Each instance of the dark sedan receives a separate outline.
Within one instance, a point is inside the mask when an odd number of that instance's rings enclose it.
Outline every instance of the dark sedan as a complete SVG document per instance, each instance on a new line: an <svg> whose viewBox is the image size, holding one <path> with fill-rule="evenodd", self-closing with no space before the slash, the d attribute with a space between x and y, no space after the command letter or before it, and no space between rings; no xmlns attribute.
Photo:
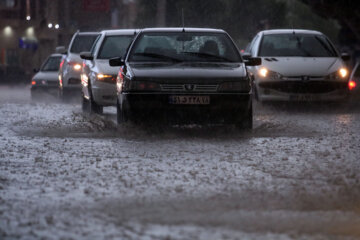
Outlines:
<svg viewBox="0 0 360 240"><path fill-rule="evenodd" d="M128 50L125 58L115 58L110 60L110 66L121 66L117 81L117 114L118 124L129 120L134 121L151 122L163 120L170 123L211 123L234 124L242 128L252 128L252 113L251 80L245 65L256 65L261 64L261 59L251 58L245 63L242 59L237 48L229 35L224 30L185 28L164 28L160 29L145 29L139 33Z"/></svg>

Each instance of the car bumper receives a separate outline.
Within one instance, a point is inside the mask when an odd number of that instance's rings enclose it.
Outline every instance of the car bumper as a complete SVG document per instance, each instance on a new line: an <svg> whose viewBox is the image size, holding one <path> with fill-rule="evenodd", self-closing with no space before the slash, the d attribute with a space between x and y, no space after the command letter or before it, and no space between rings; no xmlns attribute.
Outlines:
<svg viewBox="0 0 360 240"><path fill-rule="evenodd" d="M261 82L257 86L257 94L260 101L321 101L339 101L343 100L347 98L349 94L346 83L336 83L329 82L313 83L315 84L309 83L310 84L302 83L281 83L277 82L264 84L265 83Z"/></svg>
<svg viewBox="0 0 360 240"><path fill-rule="evenodd" d="M41 85L39 86L32 86L31 89L31 93L46 93L57 94L58 90L58 86L56 85L51 86L45 85Z"/></svg>
<svg viewBox="0 0 360 240"><path fill-rule="evenodd" d="M119 100L122 104L125 110L129 111L133 118L140 118L144 117L149 118L158 118L163 119L169 122L194 123L212 122L221 123L232 122L243 118L248 112L252 103L251 98L251 94L247 93L239 94L191 94L198 96L210 96L210 103L202 105L188 105L174 104L170 103L170 96L181 96L185 94L162 94L156 93L150 94L123 93L119 96Z"/></svg>
<svg viewBox="0 0 360 240"><path fill-rule="evenodd" d="M112 106L116 105L116 86L115 84L105 83L101 83L97 82L97 83L92 85L92 92L94 101L98 104L104 106Z"/></svg>

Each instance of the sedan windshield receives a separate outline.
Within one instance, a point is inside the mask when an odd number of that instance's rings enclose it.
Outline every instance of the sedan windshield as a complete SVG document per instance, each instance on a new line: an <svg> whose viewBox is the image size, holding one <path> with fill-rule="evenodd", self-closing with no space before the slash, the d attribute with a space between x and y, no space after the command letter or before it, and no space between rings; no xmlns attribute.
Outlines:
<svg viewBox="0 0 360 240"><path fill-rule="evenodd" d="M160 33L144 33L138 38L130 54L129 61L132 62L240 62L242 61L237 49L229 37L223 33L197 33L193 32L189 33L176 33L162 32Z"/></svg>
<svg viewBox="0 0 360 240"><path fill-rule="evenodd" d="M327 38L321 35L301 34L294 34L279 34L265 35L263 38L258 55L262 57L337 57L337 53L327 39Z"/></svg>
<svg viewBox="0 0 360 240"><path fill-rule="evenodd" d="M99 35L78 35L74 40L74 41L70 50L71 53L75 53L86 52L90 51L93 45L93 44L98 36Z"/></svg>
<svg viewBox="0 0 360 240"><path fill-rule="evenodd" d="M125 53L134 36L132 35L130 36L124 35L120 36L109 36L104 39L97 58L100 59L108 59L116 57L123 56Z"/></svg>
<svg viewBox="0 0 360 240"><path fill-rule="evenodd" d="M59 66L61 61L61 57L60 56L58 57L49 57L45 63L43 65L41 69L41 71L55 71L55 72L59 70Z"/></svg>

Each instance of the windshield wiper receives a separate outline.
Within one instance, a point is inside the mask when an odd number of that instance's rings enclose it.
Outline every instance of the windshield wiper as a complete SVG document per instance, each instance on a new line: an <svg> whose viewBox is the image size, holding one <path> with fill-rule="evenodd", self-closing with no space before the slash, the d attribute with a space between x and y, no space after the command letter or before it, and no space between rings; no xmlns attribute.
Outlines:
<svg viewBox="0 0 360 240"><path fill-rule="evenodd" d="M334 52L330 49L329 48L326 44L327 43L324 43L323 39L319 38L321 37L315 36L315 38L324 48L330 55L330 56L334 56Z"/></svg>
<svg viewBox="0 0 360 240"><path fill-rule="evenodd" d="M182 60L169 56L160 54L152 53L134 53L135 56L142 56L154 58L160 59L169 60L173 62L182 62Z"/></svg>
<svg viewBox="0 0 360 240"><path fill-rule="evenodd" d="M184 54L192 55L197 56L203 58L213 58L227 62L236 62L234 61L229 59L221 56L205 53L197 52L196 52L181 52Z"/></svg>

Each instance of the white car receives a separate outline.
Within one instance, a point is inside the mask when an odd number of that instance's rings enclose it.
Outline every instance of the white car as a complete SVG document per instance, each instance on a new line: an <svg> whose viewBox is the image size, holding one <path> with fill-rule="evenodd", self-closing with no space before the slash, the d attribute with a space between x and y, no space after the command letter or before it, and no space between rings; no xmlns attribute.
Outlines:
<svg viewBox="0 0 360 240"><path fill-rule="evenodd" d="M39 70L33 77L31 83L31 98L33 99L37 99L38 97L43 96L43 93L48 94L53 94L56 96L57 91L59 82L58 80L58 76L59 66L62 58L62 54L51 54L44 62Z"/></svg>
<svg viewBox="0 0 360 240"><path fill-rule="evenodd" d="M349 73L344 62L349 59L349 55L340 55L331 42L325 35L320 32L307 30L290 30L269 30L259 32L254 38L243 55L244 58L250 57L258 57L262 58L262 65L248 68L252 74L254 79L254 87L253 89L256 99L260 101L336 101L344 99L348 96L348 85Z"/></svg>
<svg viewBox="0 0 360 240"><path fill-rule="evenodd" d="M116 57L122 57L138 31L131 29L126 30L106 30L101 32L99 37L90 52L83 52L80 54L82 59L84 59L81 78L82 88L82 109L87 112L102 113L104 106L116 106L116 79L119 71L119 67L113 67L109 65L109 59Z"/></svg>
<svg viewBox="0 0 360 240"><path fill-rule="evenodd" d="M99 33L93 32L78 32L74 34L74 35L64 56L60 65L59 73L58 77L59 81L59 96L63 101L69 97L78 96L80 95L81 81L82 59L80 57L80 52L86 51L90 51L95 41L99 35Z"/></svg>

